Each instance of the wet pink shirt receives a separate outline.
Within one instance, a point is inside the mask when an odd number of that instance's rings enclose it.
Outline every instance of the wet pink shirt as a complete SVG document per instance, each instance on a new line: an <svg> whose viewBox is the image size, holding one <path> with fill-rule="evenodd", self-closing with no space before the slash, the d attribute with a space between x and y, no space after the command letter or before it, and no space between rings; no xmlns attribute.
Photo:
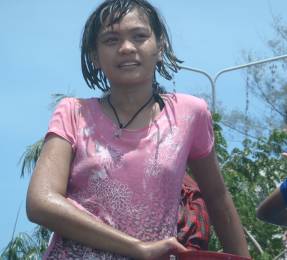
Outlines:
<svg viewBox="0 0 287 260"><path fill-rule="evenodd" d="M96 219L143 241L153 241L176 236L177 216L182 180L189 160L201 158L207 156L212 149L214 140L210 113L205 102L201 99L189 95L179 94L167 94L162 96L166 106L149 126L135 130L123 130L118 137L117 125L102 112L99 101L95 98L86 99L64 98L57 107L50 121L48 133L53 133L67 140L73 148L74 158L71 168L67 191L67 197L76 206L92 214ZM45 255L46 259L126 259L128 258L86 247L77 242L62 238L58 235L55 235Z"/></svg>

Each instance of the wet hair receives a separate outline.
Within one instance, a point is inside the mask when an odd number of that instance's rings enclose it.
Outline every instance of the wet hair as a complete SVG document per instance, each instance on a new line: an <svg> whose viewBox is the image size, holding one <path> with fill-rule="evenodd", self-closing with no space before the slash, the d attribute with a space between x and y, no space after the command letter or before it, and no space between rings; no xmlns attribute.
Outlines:
<svg viewBox="0 0 287 260"><path fill-rule="evenodd" d="M100 30L106 25L111 26L121 21L124 16L136 8L144 13L148 19L151 28L155 35L157 42L160 44L162 52L162 60L156 64L156 70L161 76L168 80L172 80L172 73L179 71L179 65L182 61L175 56L167 31L163 18L159 15L157 10L149 3L145 0L105 0L90 16L87 21L84 28L81 45L81 64L83 76L89 88L93 89L98 88L104 92L109 92L110 88L109 83L103 71L95 65L95 61L97 45L96 46ZM159 84L157 82L154 74L153 87L160 90Z"/></svg>

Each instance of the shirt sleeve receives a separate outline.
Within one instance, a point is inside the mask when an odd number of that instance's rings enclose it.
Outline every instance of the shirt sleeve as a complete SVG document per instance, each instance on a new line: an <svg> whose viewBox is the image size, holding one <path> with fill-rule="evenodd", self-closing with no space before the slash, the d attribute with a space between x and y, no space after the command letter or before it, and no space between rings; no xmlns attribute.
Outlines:
<svg viewBox="0 0 287 260"><path fill-rule="evenodd" d="M203 99L199 99L198 103L198 107L194 110L194 119L192 123L191 132L192 138L189 156L190 160L198 159L206 157L211 151L213 147L214 143L214 137L212 121L211 113L208 109L207 104Z"/></svg>
<svg viewBox="0 0 287 260"><path fill-rule="evenodd" d="M280 191L282 195L286 206L287 206L287 180L286 178L280 186Z"/></svg>
<svg viewBox="0 0 287 260"><path fill-rule="evenodd" d="M77 132L77 123L76 110L75 106L76 100L75 98L65 98L60 101L52 115L51 119L50 120L46 137L50 134L52 133L57 135L68 141L72 146L73 151L75 148Z"/></svg>

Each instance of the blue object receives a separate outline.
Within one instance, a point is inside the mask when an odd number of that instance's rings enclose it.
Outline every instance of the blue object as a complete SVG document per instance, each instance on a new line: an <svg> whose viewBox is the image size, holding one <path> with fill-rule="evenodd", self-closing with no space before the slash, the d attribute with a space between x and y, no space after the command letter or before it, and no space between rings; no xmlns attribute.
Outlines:
<svg viewBox="0 0 287 260"><path fill-rule="evenodd" d="M280 190L282 195L284 199L285 205L287 205L287 177L280 186Z"/></svg>

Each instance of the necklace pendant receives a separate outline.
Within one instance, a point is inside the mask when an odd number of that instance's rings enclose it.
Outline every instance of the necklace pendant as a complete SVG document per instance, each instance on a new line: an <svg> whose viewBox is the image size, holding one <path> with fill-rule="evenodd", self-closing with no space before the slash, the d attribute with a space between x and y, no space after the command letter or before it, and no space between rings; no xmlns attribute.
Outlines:
<svg viewBox="0 0 287 260"><path fill-rule="evenodd" d="M122 133L122 129L121 128L117 128L114 133L114 137L120 138L120 137Z"/></svg>

